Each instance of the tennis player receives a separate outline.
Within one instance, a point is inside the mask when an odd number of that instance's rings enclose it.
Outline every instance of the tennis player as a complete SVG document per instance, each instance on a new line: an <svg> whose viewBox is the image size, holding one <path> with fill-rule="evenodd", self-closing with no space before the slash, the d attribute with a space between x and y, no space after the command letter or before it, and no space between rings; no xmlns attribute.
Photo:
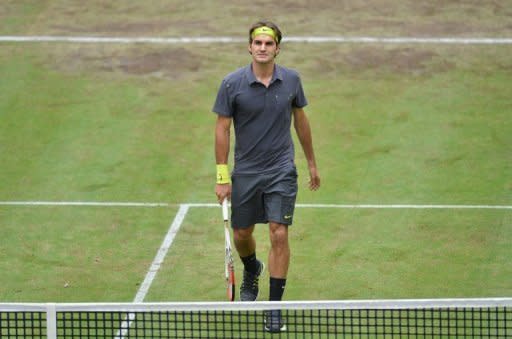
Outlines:
<svg viewBox="0 0 512 339"><path fill-rule="evenodd" d="M282 299L286 281L290 257L288 238L288 228L292 224L298 187L291 130L292 121L307 161L309 172L309 189L316 190L321 186L314 153L310 125L304 109L307 103L299 75L296 71L277 65L275 60L279 53L282 34L279 28L272 22L261 21L250 27L248 51L253 56L250 64L231 73L224 78L219 88L213 110L217 115L215 130L215 155L217 166L217 182L215 190L219 204L227 197L231 199L231 225L233 229L235 247L244 265L243 281L240 290L240 301L253 301L257 299L259 278L264 269L264 264L256 257L256 244L253 233L256 224L269 223L271 249L268 258L268 268L270 276L270 287L269 300L278 301ZM286 329L279 310L267 314L265 327L267 331L276 332ZM230 147L230 129L233 122L235 134L234 165L231 176L227 165Z"/></svg>

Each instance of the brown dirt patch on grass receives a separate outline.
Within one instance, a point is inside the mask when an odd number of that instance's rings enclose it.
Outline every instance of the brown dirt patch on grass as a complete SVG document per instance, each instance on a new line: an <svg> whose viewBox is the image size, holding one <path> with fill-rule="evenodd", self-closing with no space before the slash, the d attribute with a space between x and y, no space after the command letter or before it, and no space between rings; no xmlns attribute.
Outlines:
<svg viewBox="0 0 512 339"><path fill-rule="evenodd" d="M180 78L182 74L192 71L193 72L198 70L200 65L200 60L189 51L183 48L175 48L171 49L168 49L140 54L138 52L131 55L122 56L119 60L119 68L129 74L143 75L150 74L160 74L166 77L176 78Z"/></svg>
<svg viewBox="0 0 512 339"><path fill-rule="evenodd" d="M357 46L349 49L339 50L334 50L325 57L319 58L316 62L315 68L317 72L328 73L337 70L352 72L376 71L380 70L395 73L408 74L428 75L449 70L455 67L453 63L443 60L441 56L433 50L411 47L386 48L382 46Z"/></svg>
<svg viewBox="0 0 512 339"><path fill-rule="evenodd" d="M412 72L426 69L425 63L431 60L437 55L433 51L418 50L411 48L401 48L389 50L380 50L373 47L362 47L354 49L344 56L344 61L353 69L357 71L378 68L383 66L397 72Z"/></svg>
<svg viewBox="0 0 512 339"><path fill-rule="evenodd" d="M101 46L83 46L76 50L66 54L58 64L60 68L64 68L66 71L75 72L79 70L84 71L119 72L130 75L143 76L153 76L171 79L179 79L184 77L191 73L198 71L201 66L201 58L186 48L180 47L173 47L155 48L141 46L117 49Z"/></svg>

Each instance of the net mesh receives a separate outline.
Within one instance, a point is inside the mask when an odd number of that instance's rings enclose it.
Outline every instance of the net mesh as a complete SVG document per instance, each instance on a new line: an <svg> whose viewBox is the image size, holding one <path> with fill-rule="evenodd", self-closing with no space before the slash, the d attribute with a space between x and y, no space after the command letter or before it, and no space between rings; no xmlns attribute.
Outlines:
<svg viewBox="0 0 512 339"><path fill-rule="evenodd" d="M21 312L0 312L0 338L46 338L46 314L42 312L23 311Z"/></svg>
<svg viewBox="0 0 512 339"><path fill-rule="evenodd" d="M53 305L54 313L46 311L23 310L23 305L19 304L16 309L2 309L0 303L0 338L7 338L150 338L333 338L337 337L352 338L388 338L392 337L415 338L512 338L512 299L500 299L499 302L456 302L451 305L445 302L429 305L422 301L415 305L411 300L404 304L362 302L357 303L332 302L321 304L295 302L278 304L286 330L276 334L268 333L265 328L266 312L277 307L275 303L221 303L97 304ZM53 329L48 327L50 323L55 324Z"/></svg>

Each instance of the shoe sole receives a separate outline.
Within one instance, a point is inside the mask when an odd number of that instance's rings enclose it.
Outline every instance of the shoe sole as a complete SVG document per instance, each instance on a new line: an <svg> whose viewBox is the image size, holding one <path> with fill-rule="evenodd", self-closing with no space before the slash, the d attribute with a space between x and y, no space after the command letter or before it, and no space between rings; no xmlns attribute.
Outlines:
<svg viewBox="0 0 512 339"><path fill-rule="evenodd" d="M288 329L287 328L286 324L283 324L280 329L276 330L272 330L265 325L265 331L271 333L277 333L284 332Z"/></svg>
<svg viewBox="0 0 512 339"><path fill-rule="evenodd" d="M264 311L264 327L265 331L272 333L276 333L285 332L287 329L286 323L283 321L282 312L276 310L277 314L271 315L275 312L271 310L269 311ZM269 320L271 326L267 326L269 325L267 321L268 320ZM276 325L280 325L279 327Z"/></svg>
<svg viewBox="0 0 512 339"><path fill-rule="evenodd" d="M286 324L282 324L280 328L278 329L272 330L271 328L267 327L267 322L265 318L264 321L265 327L264 325L265 331L266 331L270 333L275 333L284 332L288 329L287 328Z"/></svg>

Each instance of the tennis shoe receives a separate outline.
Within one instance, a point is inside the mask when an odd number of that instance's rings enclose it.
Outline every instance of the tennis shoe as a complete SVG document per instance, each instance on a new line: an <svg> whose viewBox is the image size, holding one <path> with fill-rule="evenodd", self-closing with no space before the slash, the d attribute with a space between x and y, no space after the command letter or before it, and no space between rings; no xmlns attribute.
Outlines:
<svg viewBox="0 0 512 339"><path fill-rule="evenodd" d="M255 274L248 271L247 272L244 268L243 279L240 289L240 301L254 301L257 299L259 292L259 278L265 267L264 263L258 260L259 266L258 272Z"/></svg>
<svg viewBox="0 0 512 339"><path fill-rule="evenodd" d="M281 332L286 331L286 325L282 317L281 312L280 310L272 310L268 311L265 311L265 315L264 322L265 326L265 331L273 333L277 333Z"/></svg>

